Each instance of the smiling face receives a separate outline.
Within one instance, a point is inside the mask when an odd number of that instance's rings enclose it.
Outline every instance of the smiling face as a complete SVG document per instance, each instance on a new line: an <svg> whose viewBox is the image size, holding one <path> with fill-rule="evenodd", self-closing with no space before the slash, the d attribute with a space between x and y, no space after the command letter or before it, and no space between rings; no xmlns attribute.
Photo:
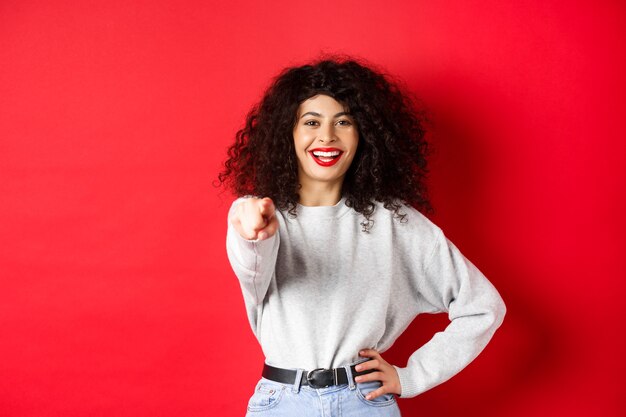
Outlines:
<svg viewBox="0 0 626 417"><path fill-rule="evenodd" d="M354 121L344 106L330 96L320 94L306 100L300 104L297 114L297 121L293 131L295 149L298 161L298 173L299 181L304 189L317 185L341 186L346 173L356 153L358 142L358 131Z"/></svg>

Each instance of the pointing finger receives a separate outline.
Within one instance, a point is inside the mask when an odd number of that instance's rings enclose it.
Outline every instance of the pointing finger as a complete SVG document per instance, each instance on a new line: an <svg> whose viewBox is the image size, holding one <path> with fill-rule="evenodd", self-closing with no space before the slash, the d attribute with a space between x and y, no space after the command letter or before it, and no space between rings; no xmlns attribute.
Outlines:
<svg viewBox="0 0 626 417"><path fill-rule="evenodd" d="M266 218L270 218L273 217L275 210L274 204L272 200L271 199L266 197L261 200L260 201L258 207L261 215Z"/></svg>

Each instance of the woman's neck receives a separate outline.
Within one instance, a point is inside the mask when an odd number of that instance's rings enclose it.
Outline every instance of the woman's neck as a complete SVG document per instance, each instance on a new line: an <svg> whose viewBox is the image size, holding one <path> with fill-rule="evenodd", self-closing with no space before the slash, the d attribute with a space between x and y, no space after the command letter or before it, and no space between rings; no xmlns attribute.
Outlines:
<svg viewBox="0 0 626 417"><path fill-rule="evenodd" d="M299 191L299 204L306 206L334 206L339 202L342 196L341 194L342 182L327 183L325 182L315 182L313 183L301 183L301 187Z"/></svg>

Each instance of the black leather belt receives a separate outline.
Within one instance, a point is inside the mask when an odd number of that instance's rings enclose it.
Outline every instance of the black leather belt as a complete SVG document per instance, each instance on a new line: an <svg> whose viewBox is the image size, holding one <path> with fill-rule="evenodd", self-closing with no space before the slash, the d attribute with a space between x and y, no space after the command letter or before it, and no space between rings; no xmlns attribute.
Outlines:
<svg viewBox="0 0 626 417"><path fill-rule="evenodd" d="M348 378L345 368L339 368L329 369L319 368L309 371L303 371L300 385L306 386L307 385L316 388L323 388L335 385L348 384ZM264 365L262 376L267 379L282 383L290 384L294 384L297 374L297 370L278 368L265 364ZM372 369L359 372L356 372L355 365L351 365L352 377L367 374L376 371Z"/></svg>

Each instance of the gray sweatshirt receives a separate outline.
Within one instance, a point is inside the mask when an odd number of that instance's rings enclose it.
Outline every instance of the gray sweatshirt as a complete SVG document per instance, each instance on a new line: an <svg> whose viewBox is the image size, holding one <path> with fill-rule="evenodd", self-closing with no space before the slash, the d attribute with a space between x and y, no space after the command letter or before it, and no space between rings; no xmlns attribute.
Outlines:
<svg viewBox="0 0 626 417"><path fill-rule="evenodd" d="M395 366L400 379L402 397L413 397L445 381L460 371L480 353L502 322L506 308L497 290L474 265L461 254L436 225L412 207L404 206L405 222L393 217L393 213L378 204L372 218L375 222L368 233L362 231L363 216L347 206L343 198L337 205L313 207L297 206L297 218L278 210L279 232L265 241L252 241L243 239L229 223L227 235L227 254L240 283L250 324L263 350L267 363L277 367L297 369L334 368L358 361L359 349L372 348L382 353L388 349L418 314L447 312L451 323L410 356L406 367ZM233 202L232 211L242 199Z"/></svg>

